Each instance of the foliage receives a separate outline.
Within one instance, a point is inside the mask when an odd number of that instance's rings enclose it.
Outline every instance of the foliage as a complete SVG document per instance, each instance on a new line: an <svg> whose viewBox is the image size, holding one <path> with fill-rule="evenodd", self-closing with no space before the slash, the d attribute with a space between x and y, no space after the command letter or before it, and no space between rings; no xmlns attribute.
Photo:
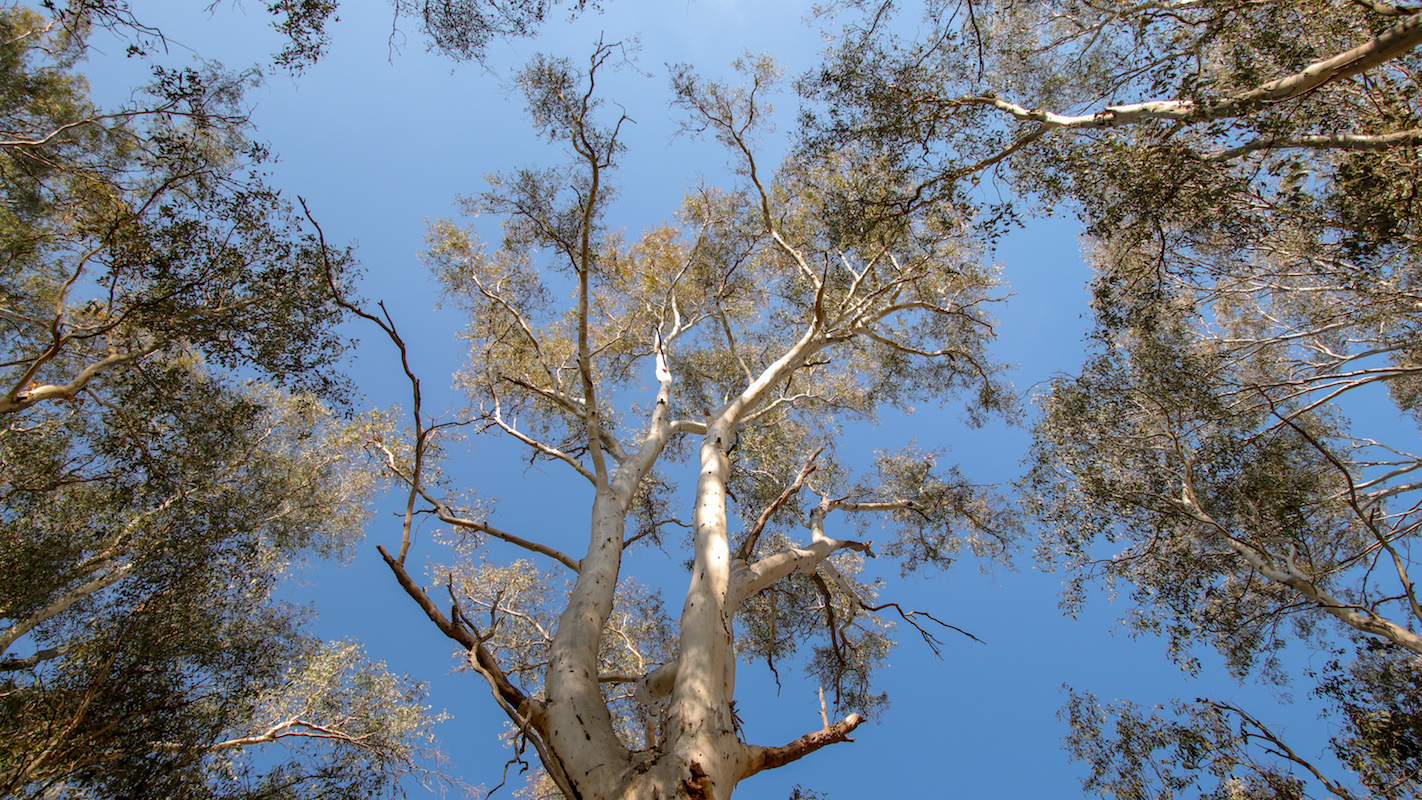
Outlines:
<svg viewBox="0 0 1422 800"><path fill-rule="evenodd" d="M392 0L397 17L414 17L430 40L429 48L458 61L482 60L490 42L502 39L533 36L561 0ZM569 15L575 17L589 6L588 0L572 0Z"/></svg>
<svg viewBox="0 0 1422 800"><path fill-rule="evenodd" d="M1351 661L1338 660L1330 663L1322 676L1317 692L1332 703L1333 712L1342 724L1341 733L1333 737L1333 747L1340 760L1356 773L1368 792L1377 797L1415 797L1422 789L1422 688L1419 684L1420 669L1415 656L1369 642L1359 648Z"/></svg>
<svg viewBox="0 0 1422 800"><path fill-rule="evenodd" d="M519 751L532 744L552 784L569 796L666 797L728 792L741 779L839 741L887 701L872 679L887 657L894 620L910 623L936 648L934 618L875 600L882 587L858 577L865 556L889 555L911 570L944 570L965 550L985 559L1005 557L1018 531L1000 499L915 446L881 454L874 472L856 476L832 449L842 425L871 423L881 410L966 397L970 423L1011 410L1012 398L987 353L997 275L981 264L979 244L951 206L925 204L907 216L864 217L858 197L894 179L854 151L791 159L772 175L758 163L752 144L777 77L769 60L746 60L744 87L715 84L679 68L672 84L692 128L716 136L729 150L746 182L730 191L701 187L689 192L674 220L627 242L604 227L624 118L606 112L594 89L616 50L603 45L585 67L555 58L537 58L518 78L539 133L567 149L569 166L498 173L487 192L463 200L466 210L503 219L503 240L492 248L455 221L432 223L425 256L451 300L468 312L469 359L455 381L471 400L465 416L441 420L424 415L414 374L414 424L404 444L372 443L411 500L398 553L381 550L398 581L444 634L459 643L515 727ZM505 530L485 502L472 506L447 493L438 443L456 430L506 436L588 482L592 518L585 551ZM771 667L799 661L846 716L781 747L749 745L733 703L737 655ZM623 573L625 552L652 541L688 557L688 598L678 620ZM420 586L406 568L416 513L432 513L453 528L454 560L434 565L430 588ZM883 544L836 538L831 532L846 515L885 530ZM547 560L559 577L521 561L494 560L506 545ZM680 511L679 474L696 483L689 518ZM377 324L406 352L390 321L360 311ZM447 617L436 593L454 604Z"/></svg>
<svg viewBox="0 0 1422 800"><path fill-rule="evenodd" d="M329 407L346 393L336 367L345 344L332 328L342 315L328 288L347 271L343 256L327 253L253 172L263 152L248 140L239 101L250 76L154 67L154 82L129 105L108 112L93 105L77 69L90 25L133 25L119 6L81 4L52 16L13 6L0 10L0 171L5 199L0 223L0 568L7 577L0 589L0 794L30 797L380 796L430 748L422 688L369 662L352 645L324 645L301 631L305 612L276 599L283 576L304 558L342 556L359 535L373 484L359 468L360 447ZM281 739L258 759L249 750Z"/></svg>
<svg viewBox="0 0 1422 800"><path fill-rule="evenodd" d="M926 1L913 36L896 1L845 0L846 26L822 68L799 83L809 103L805 144L775 171L757 161L755 144L778 73L769 58L746 58L740 88L674 68L673 89L688 126L728 147L742 184L693 188L672 220L628 239L606 227L625 117L607 113L596 87L615 50L602 45L585 66L541 56L518 79L539 135L566 148L568 165L501 172L464 209L505 221L496 245L455 221L433 223L425 256L451 300L467 311L469 359L455 381L470 403L456 419L430 417L395 323L348 300L347 264L244 171L258 161L236 104L247 76L158 71L151 105L99 114L70 72L90 24L132 25L124 6L94 1L56 19L8 13L3 159L7 392L7 557L31 578L6 601L7 645L35 645L3 664L32 682L10 691L19 719L56 719L9 756L15 786L90 784L107 793L200 786L227 793L376 792L414 753L398 734L424 731L418 690L362 666L349 648L318 649L269 593L286 560L343 541L375 476L352 467L362 444L408 494L398 551L380 550L398 583L487 683L511 723L517 764L531 745L542 763L528 796L705 797L842 740L887 701L873 684L899 621L937 647L935 618L878 599L892 588L861 576L865 557L894 557L904 574L1008 555L1020 531L1009 504L915 444L884 452L864 475L835 451L842 430L921 403L965 400L968 423L1015 410L988 352L999 276L983 264L988 246L1025 205L1080 214L1089 240L1097 323L1087 366L1046 391L1023 497L1042 527L1040 558L1071 571L1067 607L1077 608L1097 580L1130 593L1132 630L1163 633L1177 662L1200 669L1200 644L1215 646L1236 676L1292 680L1278 654L1288 643L1331 653L1317 692L1342 726L1333 747L1349 779L1303 757L1258 718L1230 704L1200 699L1165 712L1073 695L1069 748L1092 767L1088 788L1122 797L1299 797L1319 785L1339 797L1416 795L1416 661L1422 612L1408 574L1418 519L1417 458L1358 411L1370 392L1386 388L1395 408L1419 419L1416 265L1417 75L1422 13L1374 0ZM508 437L588 483L587 547L500 529L491 504L452 490L439 465L456 430ZM346 311L375 322L399 348L414 397L407 436L382 416L342 429L308 391L339 400L333 323ZM802 665L845 716L780 747L752 745L733 704L737 659ZM446 54L478 60L493 37L531 34L555 2L396 2ZM361 773L348 747L251 774L222 760L228 748L318 729L288 713L298 696L353 724L345 736L381 767ZM681 549L689 575L680 617L624 573L624 556L637 543ZM267 7L292 45L277 60L296 70L320 54L335 4L279 1ZM453 529L424 586L407 569L415 520L428 513ZM210 687L267 729L251 735L194 698ZM987 177L1009 185L1014 203L985 200ZM291 669L274 672L262 649L294 653ZM221 378L233 368L288 391ZM834 536L847 516L861 540ZM196 577L208 594L178 590Z"/></svg>
<svg viewBox="0 0 1422 800"><path fill-rule="evenodd" d="M865 147L904 179L897 207L947 197L986 221L996 217L974 188L988 172L1038 208L1072 210L1085 224L1097 322L1088 359L1079 375L1059 377L1043 396L1024 499L1043 526L1040 556L1071 571L1066 608L1076 610L1097 581L1130 594L1129 627L1166 636L1172 657L1191 670L1200 668L1199 644L1214 645L1236 676L1290 681L1278 653L1289 643L1334 649L1341 643L1369 641L1368 659L1340 658L1321 695L1353 728L1334 742L1344 763L1371 792L1412 796L1400 730L1366 726L1393 703L1406 705L1422 616L1409 575L1417 524L1416 458L1374 409L1385 387L1396 410L1416 418L1416 162L1422 138L1416 87L1422 20L1415 9L1374 2L1020 2L924 3L921 36L900 36L897 3L852 3L851 34L803 87L821 102L812 117L811 148ZM1292 797L1320 784L1335 795L1353 792L1332 766L1307 764L1245 711L1208 700L1178 707L1174 720L1077 696L1071 705L1072 750L1094 768L1087 787L1118 796L1176 796L1194 785L1224 795ZM1372 657L1386 660L1399 694L1385 699L1370 689Z"/></svg>

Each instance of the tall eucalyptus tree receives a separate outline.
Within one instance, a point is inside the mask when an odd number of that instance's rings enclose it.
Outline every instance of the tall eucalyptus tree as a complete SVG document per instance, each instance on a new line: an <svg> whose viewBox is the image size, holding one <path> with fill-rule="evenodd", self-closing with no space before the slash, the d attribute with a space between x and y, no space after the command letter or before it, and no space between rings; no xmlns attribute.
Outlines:
<svg viewBox="0 0 1422 800"><path fill-rule="evenodd" d="M552 784L568 798L729 797L739 781L843 740L884 702L870 680L890 647L888 621L905 622L932 638L936 619L876 598L879 588L855 577L865 556L896 557L907 570L946 568L964 548L987 559L1005 554L1016 532L1000 500L914 447L882 453L870 473L855 477L833 452L840 426L869 422L879 409L965 394L970 415L1000 412L1011 403L987 354L996 278L953 207L926 203L908 216L865 218L847 198L894 190L872 164L845 157L793 159L771 174L751 146L774 70L766 60L743 64L748 85L732 89L679 71L674 88L691 125L724 142L747 180L736 190L697 189L688 194L673 223L649 229L631 244L604 228L623 119L601 107L594 86L613 51L604 46L583 69L556 58L536 61L519 78L540 133L567 149L571 165L499 174L466 208L502 216L504 240L492 249L456 222L434 223L426 256L451 298L468 310L469 363L456 380L471 399L467 417L440 421L423 414L415 376L413 429L373 436L371 445L409 494L400 547L380 550L398 581L444 635L458 643L517 729L520 749L532 744ZM484 504L463 505L438 468L442 437L454 428L513 438L531 454L586 480L588 491L559 499L589 508L589 526L572 552L533 532L506 529ZM738 658L785 662L798 652L841 716L833 720L826 702L821 727L783 745L753 745L733 706ZM629 549L654 543L688 555L687 598L675 618L624 570ZM414 521L424 513L444 521L457 537L452 552L423 551L437 562L427 584L412 567ZM890 531L876 544L844 531L852 518L862 531L882 521ZM677 472L694 482L684 510L677 510ZM378 324L405 350L391 321L362 311ZM487 545L488 563L470 556Z"/></svg>

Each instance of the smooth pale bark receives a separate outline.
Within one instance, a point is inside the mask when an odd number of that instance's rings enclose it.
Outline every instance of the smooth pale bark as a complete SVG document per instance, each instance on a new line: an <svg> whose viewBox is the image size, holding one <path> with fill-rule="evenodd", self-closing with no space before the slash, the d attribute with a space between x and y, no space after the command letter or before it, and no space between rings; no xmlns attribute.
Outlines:
<svg viewBox="0 0 1422 800"><path fill-rule="evenodd" d="M603 627L610 614L623 541L626 505L669 438L672 427L664 418L671 387L671 374L659 363L660 394L642 448L615 471L609 489L599 491L594 503L590 547L556 635L545 681L548 742L578 797L727 797L738 781L785 758L794 758L846 737L862 720L858 715L781 748L754 748L739 741L730 705L734 689L733 616L740 599L731 595L732 558L727 521L726 489L731 467L726 452L739 424L765 397L770 388L828 343L818 319L800 339L705 426L693 518L695 550L691 581L681 617L679 654L675 665L667 665L640 682L639 693L648 697L671 695L661 752L630 753L617 739L601 693L595 661Z"/></svg>
<svg viewBox="0 0 1422 800"><path fill-rule="evenodd" d="M658 396L639 449L623 458L594 496L588 553L579 561L546 553L578 574L550 648L543 700L527 697L509 682L480 639L457 619L447 619L395 558L380 550L402 585L446 635L470 649L471 663L488 681L500 706L530 737L552 779L567 796L584 800L618 799L727 798L744 777L791 762L830 744L845 741L863 719L858 713L778 747L749 745L740 740L730 704L734 694L733 618L744 599L797 570L813 572L830 554L846 547L864 549L868 546L824 536L822 519L833 504L821 504L812 544L747 565L743 557L732 557L727 520L727 489L731 465L726 453L739 425L761 405L774 387L840 337L827 333L818 302L814 318L799 340L706 423L667 419L673 378L660 351L657 355ZM636 680L635 696L645 704L669 697L660 740L635 753L621 744L602 693L598 656L603 632L612 611L625 540L625 518L631 502L674 432L703 435L693 520L695 548L691 581L680 622L680 649L677 659ZM517 536L497 536L518 545Z"/></svg>
<svg viewBox="0 0 1422 800"><path fill-rule="evenodd" d="M640 449L617 466L608 485L597 490L593 506L588 554L579 562L580 570L550 650L550 661L545 677L545 739L560 762L569 782L580 797L620 797L630 779L633 755L618 741L601 689L598 672L598 655L603 629L611 613L621 562L628 505L670 438L672 427L667 415L673 378L658 354L658 397Z"/></svg>
<svg viewBox="0 0 1422 800"><path fill-rule="evenodd" d="M1361 45L1327 59L1316 62L1300 71L1263 84L1247 92L1208 103L1185 100L1162 100L1107 106L1091 114L1066 115L1042 109L1030 109L993 94L964 97L949 102L953 105L990 105L1022 121L1036 121L1051 128L1072 129L1121 127L1149 120L1165 120L1193 123L1243 116L1265 103L1276 103L1298 97L1329 83L1347 79L1405 54L1422 43L1422 12L1417 12L1395 23L1382 33Z"/></svg>
<svg viewBox="0 0 1422 800"><path fill-rule="evenodd" d="M699 451L700 465L692 523L695 547L691 581L681 617L679 651L664 734L676 761L695 777L685 789L691 797L702 791L725 797L741 778L758 770L752 751L738 739L730 704L734 690L733 618L737 604L731 596L732 556L727 522L726 489L731 470L726 452L735 438L737 426L765 397L769 389L827 344L818 317L790 350L764 370L738 397L721 409L708 425Z"/></svg>
<svg viewBox="0 0 1422 800"><path fill-rule="evenodd" d="M1303 573L1295 563L1293 552L1282 563L1256 548L1229 534L1225 527L1202 509L1188 481L1183 488L1180 507L1193 518L1223 538L1231 549L1238 554L1255 570L1266 579L1289 587L1324 612L1338 619L1358 631L1389 640L1422 656L1422 637L1415 633L1380 616L1368 609L1346 603L1319 588L1309 576Z"/></svg>
<svg viewBox="0 0 1422 800"><path fill-rule="evenodd" d="M68 591L48 605L17 621L0 633L0 654L4 653L20 638L37 626L63 612L75 603L115 584L129 574L133 568L132 563L124 563L97 577Z"/></svg>
<svg viewBox="0 0 1422 800"><path fill-rule="evenodd" d="M155 352L158 348L149 348L141 351L112 354L85 367L67 383L59 384L28 385L28 372L18 388L0 398L0 413L11 413L20 411L47 400L72 401L98 375L132 361L141 359Z"/></svg>
<svg viewBox="0 0 1422 800"><path fill-rule="evenodd" d="M728 678L727 662L731 655L732 624L727 605L730 570L730 547L726 513L726 485L729 478L729 462L724 451L734 431L724 415L709 428L700 450L701 470L698 480L693 521L695 548L691 581L681 618L679 663L665 730L669 740L675 742L675 753L688 764L698 763L712 786L731 786L742 769L730 706L732 687Z"/></svg>
<svg viewBox="0 0 1422 800"><path fill-rule="evenodd" d="M1369 135L1363 134L1339 134L1306 136L1258 138L1239 146L1218 152L1204 158L1208 161L1227 161L1242 155L1262 150L1286 149L1330 149L1360 151L1379 151L1403 146L1414 147L1422 143L1422 129L1411 129L1388 134Z"/></svg>

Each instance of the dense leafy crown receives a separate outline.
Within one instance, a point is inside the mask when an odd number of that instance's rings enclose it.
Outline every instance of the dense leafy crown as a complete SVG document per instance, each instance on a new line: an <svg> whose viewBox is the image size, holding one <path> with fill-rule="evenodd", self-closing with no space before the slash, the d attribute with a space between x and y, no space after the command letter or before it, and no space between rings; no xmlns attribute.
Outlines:
<svg viewBox="0 0 1422 800"><path fill-rule="evenodd" d="M332 329L342 313L329 288L345 267L340 254L327 254L253 172L263 152L247 139L240 94L252 77L208 70L154 70L154 83L115 111L97 108L77 70L91 25L133 25L117 6L80 6L48 15L13 6L0 9L0 254L0 613L0 793L7 796L254 797L383 796L429 741L421 688L366 660L357 645L317 641L301 629L305 612L276 599L277 587L294 561L345 553L361 529L372 482L354 466L359 446L330 413L345 391L335 367L346 344ZM249 749L281 739L300 745L254 761Z"/></svg>
<svg viewBox="0 0 1422 800"><path fill-rule="evenodd" d="M1068 605L1078 607L1096 578L1121 587L1135 600L1127 624L1167 635L1175 659L1198 669L1200 642L1215 645L1238 676L1292 677L1277 653L1297 635L1316 647L1367 647L1359 660L1334 660L1320 696L1346 710L1337 752L1370 792L1413 797L1419 778L1402 742L1413 718L1410 698L1381 698L1375 687L1418 669L1421 614L1408 573L1417 523L1416 457L1378 409L1384 387L1396 411L1417 418L1417 148L1422 142L1416 83L1422 25L1417 9L1377 2L926 2L920 36L899 36L901 3L847 3L867 13L830 62L804 84L823 104L812 121L818 147L864 144L904 177L901 206L947 196L991 219L1002 210L982 207L973 189L985 169L1011 184L1019 200L1080 215L1095 276L1093 351L1080 375L1059 378L1044 396L1024 499L1043 526L1041 556L1072 571ZM1220 795L1295 797L1309 779L1346 796L1347 782L1325 777L1256 718L1225 703L1186 705L1175 722L1118 705L1113 735L1093 697L1079 696L1070 708L1074 752L1094 766L1091 788L1126 797L1175 796L1213 771ZM1263 742L1279 759L1250 746Z"/></svg>

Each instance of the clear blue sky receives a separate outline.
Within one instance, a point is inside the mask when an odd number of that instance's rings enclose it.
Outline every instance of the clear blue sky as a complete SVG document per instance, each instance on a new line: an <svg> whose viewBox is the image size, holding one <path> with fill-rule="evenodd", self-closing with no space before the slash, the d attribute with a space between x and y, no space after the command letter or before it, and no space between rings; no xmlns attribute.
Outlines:
<svg viewBox="0 0 1422 800"><path fill-rule="evenodd" d="M622 191L611 221L631 235L669 219L685 188L699 180L729 186L725 154L716 143L674 136L676 112L669 108L665 63L686 61L715 76L742 52L773 52L791 76L813 66L822 45L820 34L800 21L809 4L739 0L608 0L606 12L552 25L540 40L493 44L489 71L428 55L417 31L394 32L388 4L369 0L342 6L329 56L298 78L274 71L250 96L257 136L279 156L271 177L288 198L305 197L333 243L351 243L368 274L362 295L385 301L408 341L432 411L457 404L448 379L463 361L454 338L459 318L433 309L437 298L418 259L426 219L452 215L455 195L479 192L488 173L529 163L554 164L561 155L535 138L503 80L534 51L583 58L601 32L609 41L639 38L642 75L627 72L605 82L607 99L622 104L635 122L624 138L629 150L614 178ZM1028 541L1014 571L980 574L966 561L948 575L902 582L892 563L874 564L889 583L881 597L930 612L977 635L986 645L947 635L941 662L908 630L880 678L893 703L881 722L859 728L856 739L740 784L736 797L782 800L796 782L838 800L880 796L1042 798L1080 795L1079 768L1060 752L1062 685L1150 704L1213 692L1248 702L1270 723L1309 719L1308 709L1276 710L1255 687L1235 688L1207 654L1210 683L1190 682L1165 660L1162 642L1113 633L1113 620L1125 613L1099 597L1080 621L1065 620L1056 609L1061 577L1034 570ZM374 548L399 541L399 526L387 502L350 568L319 567L300 574L294 596L318 609L317 633L363 640L370 655L432 684L431 704L454 715L438 732L456 775L471 783L495 784L508 755L496 739L506 726L480 678L453 670L452 647L397 587ZM1015 295L1000 311L998 358L1021 365L1013 378L1020 391L1079 364L1088 317L1085 270L1071 221L1040 221L1007 239L996 254ZM549 505L549 492L588 493L553 466L523 470L520 449L480 439L477 452L455 455L450 470L471 489L499 501L494 524L521 533L586 530L587 504ZM186 63L197 54L236 67L262 60L279 45L266 26L264 2L222 3L209 15L195 1L133 2L137 17L162 28L172 41L169 63ZM1023 429L966 430L950 406L853 434L845 446L863 454L917 437L924 446L946 445L967 476L984 484L1015 478L1028 441ZM819 726L814 686L782 670L786 682L778 697L763 665L744 664L738 680L739 706L749 741L778 745ZM408 392L391 347L371 328L353 369L371 406L405 403ZM630 561L640 580L660 587L674 616L685 592L676 551L669 557L644 553ZM116 44L89 69L97 94L111 98L133 84L135 66ZM781 97L781 137L790 134L797 100ZM413 554L416 564L433 551L427 530ZM785 142L768 137L763 151L777 155ZM520 555L492 546L491 557Z"/></svg>

